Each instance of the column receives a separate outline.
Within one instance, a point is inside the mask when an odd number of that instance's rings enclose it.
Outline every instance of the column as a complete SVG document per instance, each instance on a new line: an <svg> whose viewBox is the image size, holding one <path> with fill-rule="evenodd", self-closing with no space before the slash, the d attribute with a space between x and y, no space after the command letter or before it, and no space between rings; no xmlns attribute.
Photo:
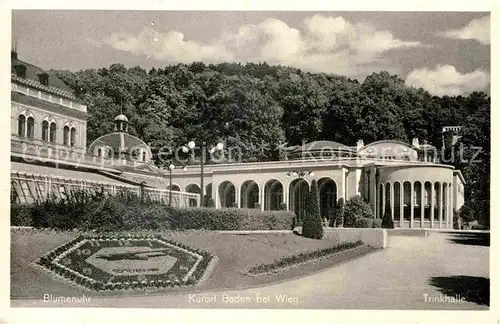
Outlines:
<svg viewBox="0 0 500 324"><path fill-rule="evenodd" d="M375 169L371 169L370 172L370 189L369 187L370 193L370 200L375 217L376 219L377 215L377 208L378 210L377 201L377 190L378 190L376 182L375 173Z"/></svg>
<svg viewBox="0 0 500 324"><path fill-rule="evenodd" d="M214 198L216 209L222 208L221 207L221 202L219 194L219 188L220 184L215 184L214 182L215 186L213 186L213 193L215 187L215 195L213 196Z"/></svg>
<svg viewBox="0 0 500 324"><path fill-rule="evenodd" d="M259 188L259 191L261 211L263 211L265 210L264 206L265 202L265 190L264 186L266 185L264 185Z"/></svg>
<svg viewBox="0 0 500 324"><path fill-rule="evenodd" d="M400 228L403 228L404 206L404 182L401 184L400 182L399 200L400 198L400 220L399 218L400 224Z"/></svg>
<svg viewBox="0 0 500 324"><path fill-rule="evenodd" d="M425 208L424 194L426 191L425 186L425 182L421 183L421 191L420 204L421 214L420 227L423 228L424 228L424 224Z"/></svg>
<svg viewBox="0 0 500 324"><path fill-rule="evenodd" d="M394 215L395 217L394 210L394 203L395 199L394 194L394 185L391 181L389 184L390 188L390 201L391 215L393 222L394 220Z"/></svg>
<svg viewBox="0 0 500 324"><path fill-rule="evenodd" d="M414 183L412 182L410 182L410 222L409 227L412 228L413 228L414 216L414 193L413 195L414 187Z"/></svg>
<svg viewBox="0 0 500 324"><path fill-rule="evenodd" d="M381 187L382 189L382 202L380 214L380 216L381 220L384 216L386 205L386 192L385 188L386 184L384 184L381 186L379 186L379 188Z"/></svg>
<svg viewBox="0 0 500 324"><path fill-rule="evenodd" d="M234 185L235 193L235 201L237 205L238 208L241 208L241 185Z"/></svg>
<svg viewBox="0 0 500 324"><path fill-rule="evenodd" d="M443 198L444 188L443 183L440 183L439 189L438 206L438 214L439 228L442 228L443 208Z"/></svg>
<svg viewBox="0 0 500 324"><path fill-rule="evenodd" d="M449 183L448 186L449 197L448 202L448 215L447 222L448 228L452 228L453 226L453 206L452 202L453 200L453 196L452 183Z"/></svg>
<svg viewBox="0 0 500 324"><path fill-rule="evenodd" d="M430 213L430 225L432 229L434 226L434 198L435 192L434 187L434 183L431 183L430 195L431 195Z"/></svg>
<svg viewBox="0 0 500 324"><path fill-rule="evenodd" d="M289 201L289 183L285 183L287 184L283 184L283 201L286 205L287 212L288 211L290 210Z"/></svg>

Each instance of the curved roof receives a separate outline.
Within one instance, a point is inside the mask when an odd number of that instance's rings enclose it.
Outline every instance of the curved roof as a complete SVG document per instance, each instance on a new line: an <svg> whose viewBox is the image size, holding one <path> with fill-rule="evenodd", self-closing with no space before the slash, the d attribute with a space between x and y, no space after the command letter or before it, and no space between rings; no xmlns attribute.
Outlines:
<svg viewBox="0 0 500 324"><path fill-rule="evenodd" d="M119 115L117 115L114 120L117 121L126 121L127 123L128 119L125 115L121 114Z"/></svg>
<svg viewBox="0 0 500 324"><path fill-rule="evenodd" d="M401 145L414 149L415 148L411 145L402 141L396 140L380 140L368 144L362 147L360 150L363 150L368 147L380 144L389 143Z"/></svg>
<svg viewBox="0 0 500 324"><path fill-rule="evenodd" d="M151 156L151 151L149 147L145 142L138 138L134 136L127 133L121 132L116 132L114 133L107 134L98 138L89 146L89 150L93 152L93 148L97 145L104 145L112 147L114 149L119 149L127 151L133 148L146 148Z"/></svg>
<svg viewBox="0 0 500 324"><path fill-rule="evenodd" d="M297 148L293 151L309 151L334 150L352 150L351 148L343 144L337 142L331 141L321 140L319 141L315 141L307 143L301 146L295 147Z"/></svg>

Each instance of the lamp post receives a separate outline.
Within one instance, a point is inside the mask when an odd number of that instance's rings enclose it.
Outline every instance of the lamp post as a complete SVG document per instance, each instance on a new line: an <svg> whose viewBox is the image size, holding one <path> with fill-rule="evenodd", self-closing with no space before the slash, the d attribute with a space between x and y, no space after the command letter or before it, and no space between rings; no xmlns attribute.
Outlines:
<svg viewBox="0 0 500 324"><path fill-rule="evenodd" d="M291 170L293 171L286 172L286 174L287 178L294 177L296 177L300 179L304 178L308 176L314 176L314 172L313 171L295 170ZM299 211L297 212L301 213L302 211L301 187L300 184L298 188L299 204ZM299 219L301 219L303 215L299 214Z"/></svg>
<svg viewBox="0 0 500 324"><path fill-rule="evenodd" d="M206 146L206 141L202 141L200 144L201 155L200 158L200 205L201 207L203 205L204 193L204 165ZM186 153L190 150L194 150L196 148L196 144L194 141L190 141L187 145L182 148L182 151ZM213 147L208 151L212 154L216 151L222 151L224 147L223 143L219 143L215 146Z"/></svg>
<svg viewBox="0 0 500 324"><path fill-rule="evenodd" d="M168 167L169 171L169 205L171 208L172 204L172 170L175 169L175 165L172 163L170 163Z"/></svg>

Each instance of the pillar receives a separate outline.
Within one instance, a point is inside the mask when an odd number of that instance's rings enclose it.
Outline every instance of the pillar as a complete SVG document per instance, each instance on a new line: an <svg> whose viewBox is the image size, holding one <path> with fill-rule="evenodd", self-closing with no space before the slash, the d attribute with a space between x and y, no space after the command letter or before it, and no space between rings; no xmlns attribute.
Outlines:
<svg viewBox="0 0 500 324"><path fill-rule="evenodd" d="M412 228L413 228L414 216L414 193L413 195L414 187L414 183L412 182L410 182L410 222L409 227Z"/></svg>
<svg viewBox="0 0 500 324"><path fill-rule="evenodd" d="M452 184L450 183L448 183L448 190L449 194L448 205L448 215L447 222L448 228L452 228L453 220L453 203L452 205L453 195Z"/></svg>
<svg viewBox="0 0 500 324"><path fill-rule="evenodd" d="M443 210L443 198L444 188L443 183L440 183L439 189L439 193L438 210L438 214L439 228L442 228Z"/></svg>
<svg viewBox="0 0 500 324"><path fill-rule="evenodd" d="M369 187L370 193L370 201L375 217L376 219L377 217L377 212L378 208L377 199L378 191L375 174L375 169L371 169L370 172L370 189Z"/></svg>
<svg viewBox="0 0 500 324"><path fill-rule="evenodd" d="M430 193L431 197L430 210L430 227L433 228L434 226L434 194L435 196L434 187L434 183L431 183Z"/></svg>
<svg viewBox="0 0 500 324"><path fill-rule="evenodd" d="M394 210L394 185L391 181L389 184L390 188L390 201L391 215L393 222L394 220L394 215L395 217Z"/></svg>
<svg viewBox="0 0 500 324"><path fill-rule="evenodd" d="M259 191L260 201L260 205L261 211L263 211L265 210L264 206L265 202L265 190L264 186L266 185L262 185L261 187L260 185Z"/></svg>
<svg viewBox="0 0 500 324"><path fill-rule="evenodd" d="M425 208L425 203L424 199L425 195L424 195L426 191L425 186L425 182L421 183L421 189L420 208L421 215L420 222L420 227L423 228L424 228L424 224Z"/></svg>
<svg viewBox="0 0 500 324"><path fill-rule="evenodd" d="M385 188L386 184L384 184L381 186L379 186L379 188L381 187L382 189L382 201L380 213L379 218L381 218L382 219L384 215L386 207L386 190Z"/></svg>
<svg viewBox="0 0 500 324"><path fill-rule="evenodd" d="M400 183L399 197L400 201L400 228L403 228L404 210L404 181L402 184Z"/></svg>
<svg viewBox="0 0 500 324"><path fill-rule="evenodd" d="M215 195L213 195L216 208L216 209L221 208L221 201L219 192L219 188L220 184L216 184L216 185L212 187L213 192L213 194L215 189Z"/></svg>
<svg viewBox="0 0 500 324"><path fill-rule="evenodd" d="M237 205L238 208L241 208L241 184L237 186L235 185L234 184L235 192L235 201ZM225 194L225 200L227 195L226 196L226 191Z"/></svg>
<svg viewBox="0 0 500 324"><path fill-rule="evenodd" d="M283 201L286 205L287 212L288 211L290 210L289 197L289 190L290 184L289 182L285 184L283 184Z"/></svg>

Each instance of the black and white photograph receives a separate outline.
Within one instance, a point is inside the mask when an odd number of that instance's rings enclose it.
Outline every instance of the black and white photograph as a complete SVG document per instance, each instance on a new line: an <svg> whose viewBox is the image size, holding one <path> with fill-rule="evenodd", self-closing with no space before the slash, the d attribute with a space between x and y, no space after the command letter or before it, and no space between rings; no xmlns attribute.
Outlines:
<svg viewBox="0 0 500 324"><path fill-rule="evenodd" d="M198 309L490 311L490 211L491 135L491 11L295 11L281 10L140 10L12 9L10 26L10 123L5 125L10 131L10 248L10 308L31 308Z"/></svg>

